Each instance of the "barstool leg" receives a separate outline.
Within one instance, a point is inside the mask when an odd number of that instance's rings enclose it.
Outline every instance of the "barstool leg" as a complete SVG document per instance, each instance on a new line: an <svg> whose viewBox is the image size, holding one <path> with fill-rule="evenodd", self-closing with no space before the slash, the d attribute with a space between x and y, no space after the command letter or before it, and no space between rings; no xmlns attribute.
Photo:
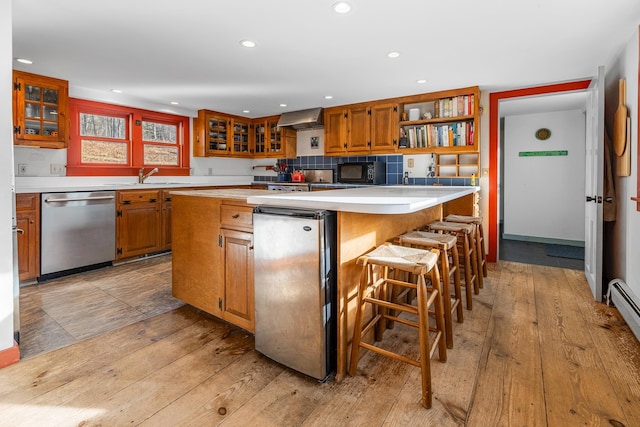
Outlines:
<svg viewBox="0 0 640 427"><path fill-rule="evenodd" d="M478 223L479 236L480 244L479 244L482 262L482 272L484 277L488 277L488 271L486 259L486 252L484 240L484 236L482 223L480 223L479 225Z"/></svg>
<svg viewBox="0 0 640 427"><path fill-rule="evenodd" d="M442 270L442 293L441 297L443 304L446 335L446 344L447 348L452 349L453 347L453 331L451 311L451 304L450 281L448 256L447 251L441 249L440 255Z"/></svg>
<svg viewBox="0 0 640 427"><path fill-rule="evenodd" d="M360 283L358 287L358 307L354 321L354 332L352 342L351 355L349 367L349 375L355 376L357 372L357 368L361 338L362 325L366 303L365 302L365 294L368 286L369 278L369 274L371 270L371 265L365 265L361 270Z"/></svg>
<svg viewBox="0 0 640 427"><path fill-rule="evenodd" d="M419 337L420 357L422 396L422 405L426 408L431 408L432 404L432 392L431 381L430 360L429 327L428 304L428 296L424 276L420 275L418 279L417 294L417 301L419 313L424 313L418 320L419 324ZM437 290L432 291L437 293Z"/></svg>
<svg viewBox="0 0 640 427"><path fill-rule="evenodd" d="M446 362L447 358L447 351L444 312L442 301L442 291L439 272L436 264L431 270L431 285L432 290L435 294L434 307L437 333L435 339L438 340L438 350L440 362ZM445 333L445 337L441 335Z"/></svg>

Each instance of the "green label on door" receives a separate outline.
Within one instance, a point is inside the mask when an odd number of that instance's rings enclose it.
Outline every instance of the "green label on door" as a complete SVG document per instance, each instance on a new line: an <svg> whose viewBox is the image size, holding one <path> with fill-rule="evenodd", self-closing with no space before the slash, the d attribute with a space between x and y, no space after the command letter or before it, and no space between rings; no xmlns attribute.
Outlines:
<svg viewBox="0 0 640 427"><path fill-rule="evenodd" d="M568 154L568 150L556 150L554 151L525 151L519 152L519 156L521 157L544 156L567 156Z"/></svg>

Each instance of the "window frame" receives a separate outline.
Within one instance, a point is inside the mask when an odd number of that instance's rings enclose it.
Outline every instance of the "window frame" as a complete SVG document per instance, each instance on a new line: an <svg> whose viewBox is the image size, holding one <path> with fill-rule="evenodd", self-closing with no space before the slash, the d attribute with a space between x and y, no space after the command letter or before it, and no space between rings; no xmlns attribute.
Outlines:
<svg viewBox="0 0 640 427"><path fill-rule="evenodd" d="M67 176L137 176L139 169L157 167L159 170L158 175L171 176L188 176L190 172L190 158L189 117L93 101L71 98L69 102L70 122L71 126L69 143L67 153ZM81 142L79 119L81 113L122 117L127 118L128 140L128 164L108 164L82 163ZM162 143L162 146L178 146L178 165L144 165L144 148L146 144L157 145L161 144L142 140L142 121L147 121L177 126L176 144Z"/></svg>

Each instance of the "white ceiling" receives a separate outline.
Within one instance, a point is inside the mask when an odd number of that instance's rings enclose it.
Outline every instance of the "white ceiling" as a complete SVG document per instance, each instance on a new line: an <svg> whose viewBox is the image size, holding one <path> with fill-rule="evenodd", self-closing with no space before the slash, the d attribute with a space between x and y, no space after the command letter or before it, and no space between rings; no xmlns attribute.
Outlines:
<svg viewBox="0 0 640 427"><path fill-rule="evenodd" d="M640 21L640 0L537 0L526 2L510 0L350 0L351 13L338 16L330 7L336 0L111 0L103 3L84 0L13 0L13 57L33 59L34 65L13 64L15 69L70 80L70 95L92 93L92 99L154 107L159 110L183 112L206 108L251 117L258 117L319 106L323 107L477 85L485 92L589 78L596 74L598 65L607 65L636 33ZM250 50L239 45L242 39L253 39L258 46ZM392 60L385 55L392 50L402 54ZM109 92L115 88L124 91L120 96ZM169 101L179 101L180 107L170 107Z"/></svg>

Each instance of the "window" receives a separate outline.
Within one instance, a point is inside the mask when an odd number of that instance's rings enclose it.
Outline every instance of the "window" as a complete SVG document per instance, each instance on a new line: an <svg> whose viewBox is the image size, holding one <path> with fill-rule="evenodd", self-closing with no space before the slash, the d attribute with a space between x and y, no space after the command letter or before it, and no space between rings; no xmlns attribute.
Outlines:
<svg viewBox="0 0 640 427"><path fill-rule="evenodd" d="M88 175L137 175L140 168L158 167L161 175L189 175L189 136L188 117L179 116L89 101L70 99L71 128L67 164L67 174L79 176Z"/></svg>

